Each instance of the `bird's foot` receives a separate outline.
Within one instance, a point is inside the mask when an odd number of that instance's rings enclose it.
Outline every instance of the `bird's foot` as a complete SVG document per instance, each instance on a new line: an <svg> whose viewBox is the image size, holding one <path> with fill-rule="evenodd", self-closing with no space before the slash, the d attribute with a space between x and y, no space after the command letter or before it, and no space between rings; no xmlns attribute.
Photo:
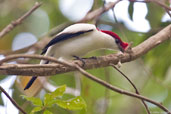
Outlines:
<svg viewBox="0 0 171 114"><path fill-rule="evenodd" d="M72 56L76 59L74 60L80 60L82 63L82 67L84 67L85 63L84 59L83 61L84 58L81 58L77 56Z"/></svg>
<svg viewBox="0 0 171 114"><path fill-rule="evenodd" d="M130 54L133 53L132 48L133 42L130 42L125 50L125 54L126 53Z"/></svg>
<svg viewBox="0 0 171 114"><path fill-rule="evenodd" d="M97 57L95 56L91 56L93 57L85 58L81 58L84 59L97 59Z"/></svg>
<svg viewBox="0 0 171 114"><path fill-rule="evenodd" d="M91 59L97 59L97 57L96 56L92 56L92 57L89 58Z"/></svg>
<svg viewBox="0 0 171 114"><path fill-rule="evenodd" d="M130 55L130 59L132 57L132 53L133 53L131 46L132 47L133 42L130 42L127 47L124 51L125 52L119 52L117 55L117 56L119 60L117 66L120 68L122 65L121 61L124 56L123 54L126 53Z"/></svg>

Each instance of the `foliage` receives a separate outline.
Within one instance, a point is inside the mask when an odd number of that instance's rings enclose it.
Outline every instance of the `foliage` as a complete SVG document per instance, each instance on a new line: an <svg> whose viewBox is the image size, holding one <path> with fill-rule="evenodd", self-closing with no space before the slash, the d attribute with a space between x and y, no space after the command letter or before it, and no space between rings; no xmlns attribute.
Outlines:
<svg viewBox="0 0 171 114"><path fill-rule="evenodd" d="M54 105L56 104L60 107L66 109L73 110L77 110L86 109L86 104L84 100L81 96L78 96L74 98L67 100L63 100L62 97L66 89L66 85L62 85L64 86L61 86L54 91L55 92L47 93L45 95L43 101L39 98L33 97L29 97L22 95L26 100L31 102L35 107L32 109L31 114L35 114L33 113L41 111L44 113L42 114L54 114L48 109L50 108Z"/></svg>

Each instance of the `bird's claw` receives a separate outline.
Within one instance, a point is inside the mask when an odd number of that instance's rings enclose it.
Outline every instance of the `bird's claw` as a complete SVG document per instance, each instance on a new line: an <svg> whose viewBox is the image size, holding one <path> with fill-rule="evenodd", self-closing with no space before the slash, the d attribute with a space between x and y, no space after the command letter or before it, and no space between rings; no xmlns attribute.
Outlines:
<svg viewBox="0 0 171 114"><path fill-rule="evenodd" d="M132 46L133 42L130 42L127 47L124 51L125 52L122 52L120 51L117 56L118 56L119 60L117 66L120 68L122 66L121 59L122 59L124 55L122 54L127 53L131 55L133 53L132 48Z"/></svg>
<svg viewBox="0 0 171 114"><path fill-rule="evenodd" d="M130 42L124 52L129 53L127 54L131 54L133 51L132 50L132 46L133 42Z"/></svg>
<svg viewBox="0 0 171 114"><path fill-rule="evenodd" d="M86 66L85 65L85 61L83 60L84 59L77 56L72 56L76 59L74 60L80 60L82 63L82 67Z"/></svg>
<svg viewBox="0 0 171 114"><path fill-rule="evenodd" d="M92 56L92 57L89 58L91 59L97 59L97 57L96 56Z"/></svg>

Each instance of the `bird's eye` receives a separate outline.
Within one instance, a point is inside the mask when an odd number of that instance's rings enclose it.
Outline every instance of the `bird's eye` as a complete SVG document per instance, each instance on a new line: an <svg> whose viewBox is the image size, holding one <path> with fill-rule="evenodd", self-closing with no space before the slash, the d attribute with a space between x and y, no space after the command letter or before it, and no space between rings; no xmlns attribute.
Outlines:
<svg viewBox="0 0 171 114"><path fill-rule="evenodd" d="M115 39L116 44L119 44L120 43L119 39Z"/></svg>

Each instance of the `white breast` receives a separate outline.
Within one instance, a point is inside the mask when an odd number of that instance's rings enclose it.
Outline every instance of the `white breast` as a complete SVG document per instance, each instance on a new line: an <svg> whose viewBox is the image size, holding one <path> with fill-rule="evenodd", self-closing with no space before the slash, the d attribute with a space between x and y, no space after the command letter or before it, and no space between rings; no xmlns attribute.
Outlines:
<svg viewBox="0 0 171 114"><path fill-rule="evenodd" d="M62 58L66 60L69 60L73 58L73 56L78 56L80 57L86 54L91 51L93 51L99 49L105 49L103 48L110 49L117 49L117 47L114 40L111 36L101 32L96 29L95 25L89 24L75 24L68 27L62 31L62 33L69 32L78 32L78 30L84 31L88 30L93 29L93 31L85 33L73 38L62 41L48 48L48 49L45 55L46 56L48 55L56 57L57 59Z"/></svg>

